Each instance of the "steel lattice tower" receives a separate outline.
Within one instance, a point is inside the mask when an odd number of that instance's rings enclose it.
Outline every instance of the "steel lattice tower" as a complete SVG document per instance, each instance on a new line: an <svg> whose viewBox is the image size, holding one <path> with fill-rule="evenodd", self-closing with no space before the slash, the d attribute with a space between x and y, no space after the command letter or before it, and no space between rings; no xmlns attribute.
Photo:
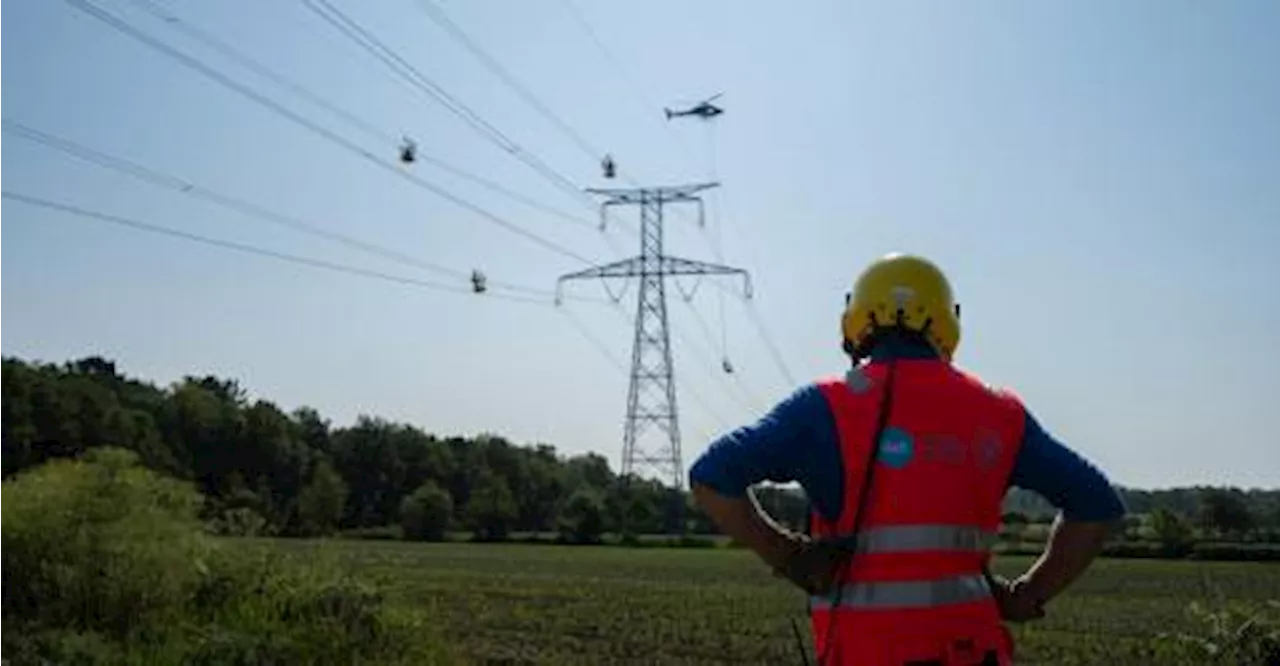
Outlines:
<svg viewBox="0 0 1280 666"><path fill-rule="evenodd" d="M677 186L625 189L589 189L590 193L605 197L601 207L601 226L606 225L608 208L616 206L638 206L640 210L640 255L564 275L559 280L560 285L569 280L639 278L639 283L622 457L622 475L627 476L649 469L676 488L683 488L684 481L674 368L670 341L665 286L665 277L679 275L741 275L744 280L744 294L751 296L750 275L742 269L664 255L663 233L664 207L672 203L694 203L698 205L700 225L704 219L702 199L694 195L719 184L707 183ZM641 437L656 430L665 435L665 442L651 443Z"/></svg>

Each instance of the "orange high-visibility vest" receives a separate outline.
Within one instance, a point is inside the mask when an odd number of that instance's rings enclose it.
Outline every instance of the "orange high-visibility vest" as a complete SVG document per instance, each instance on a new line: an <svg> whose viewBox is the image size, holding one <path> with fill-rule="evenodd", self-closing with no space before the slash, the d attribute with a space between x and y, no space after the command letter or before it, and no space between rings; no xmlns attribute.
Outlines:
<svg viewBox="0 0 1280 666"><path fill-rule="evenodd" d="M840 538L856 545L832 592L810 598L810 608L819 665L1009 664L1012 656L1012 639L1003 625L983 571L1001 522L1001 504L1023 434L1025 412L1017 396L989 388L979 380L941 360L895 360L889 413L875 451L870 450L883 400L889 362L872 362L852 371L846 379L819 382L837 425L844 468L843 508L834 524L814 512L811 527L813 539ZM859 506L866 462L874 452L875 467L863 505ZM854 535L855 515L864 513Z"/></svg>

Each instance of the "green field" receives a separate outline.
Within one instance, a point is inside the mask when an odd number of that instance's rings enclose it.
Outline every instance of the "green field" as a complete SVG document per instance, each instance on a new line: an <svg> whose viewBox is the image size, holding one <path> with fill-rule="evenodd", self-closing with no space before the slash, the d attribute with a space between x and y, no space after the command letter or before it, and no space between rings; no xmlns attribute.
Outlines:
<svg viewBox="0 0 1280 666"><path fill-rule="evenodd" d="M393 581L398 602L427 608L442 622L443 632L461 655L473 663L505 664L706 663L801 663L789 621L804 618L804 596L769 575L750 553L734 549L630 549L626 548L337 541L322 546L366 572ZM1188 615L1187 606L1194 601L1213 603L1217 600L1258 603L1280 598L1280 567L1266 564L1136 560L1102 560L1066 595L1053 603L1048 619L1017 630L1019 663L1086 664L1148 664L1169 661L1151 653L1155 635L1166 630L1205 633L1205 622ZM996 566L1002 573L1015 574L1028 564L1025 558L1005 557ZM319 542L273 541L272 547L293 551L317 548Z"/></svg>

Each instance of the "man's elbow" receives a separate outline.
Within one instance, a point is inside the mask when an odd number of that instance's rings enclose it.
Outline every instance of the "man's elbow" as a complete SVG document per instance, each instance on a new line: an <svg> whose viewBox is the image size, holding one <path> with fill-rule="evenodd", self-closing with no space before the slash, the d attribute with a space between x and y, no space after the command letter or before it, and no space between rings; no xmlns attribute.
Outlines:
<svg viewBox="0 0 1280 666"><path fill-rule="evenodd" d="M730 467L709 456L704 456L695 463L691 468L688 475L688 483L695 500L700 505L704 505L707 498L714 496L729 498L739 498L745 495L747 484L743 483L738 474L733 473Z"/></svg>
<svg viewBox="0 0 1280 666"><path fill-rule="evenodd" d="M709 485L691 480L690 485L691 496L697 506L701 508L705 509L710 502L714 501L714 498L722 495Z"/></svg>
<svg viewBox="0 0 1280 666"><path fill-rule="evenodd" d="M1065 508L1061 513L1062 521L1074 524L1091 526L1093 530L1109 538L1123 531L1128 510L1121 495L1113 489L1105 493L1100 493L1082 506Z"/></svg>
<svg viewBox="0 0 1280 666"><path fill-rule="evenodd" d="M702 480L690 478L690 492L695 504L704 510L710 505L739 500L745 498L745 493L734 492L732 486L727 488L711 480Z"/></svg>

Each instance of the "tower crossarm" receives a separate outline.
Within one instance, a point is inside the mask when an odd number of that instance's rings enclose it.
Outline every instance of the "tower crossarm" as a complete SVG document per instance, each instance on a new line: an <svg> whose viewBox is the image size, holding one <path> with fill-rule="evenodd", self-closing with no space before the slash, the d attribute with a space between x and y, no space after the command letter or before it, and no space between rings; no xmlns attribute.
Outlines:
<svg viewBox="0 0 1280 666"><path fill-rule="evenodd" d="M734 275L741 276L743 280L743 295L747 298L751 298L753 289L749 273L744 269L712 263L667 256L663 256L660 260L660 270L663 275Z"/></svg>
<svg viewBox="0 0 1280 666"><path fill-rule="evenodd" d="M683 275L714 276L741 276L743 294L744 298L752 298L753 288L749 272L743 269L713 263L668 256L660 256L656 270L638 256L581 270L561 276L557 281L556 300L560 302L564 282L575 280L628 278L650 275L672 276Z"/></svg>
<svg viewBox="0 0 1280 666"><path fill-rule="evenodd" d="M598 278L621 278L638 276L643 274L643 263L639 257L633 257L606 264L591 267L577 272L566 274L560 277L558 281L562 283L571 280L593 279Z"/></svg>

